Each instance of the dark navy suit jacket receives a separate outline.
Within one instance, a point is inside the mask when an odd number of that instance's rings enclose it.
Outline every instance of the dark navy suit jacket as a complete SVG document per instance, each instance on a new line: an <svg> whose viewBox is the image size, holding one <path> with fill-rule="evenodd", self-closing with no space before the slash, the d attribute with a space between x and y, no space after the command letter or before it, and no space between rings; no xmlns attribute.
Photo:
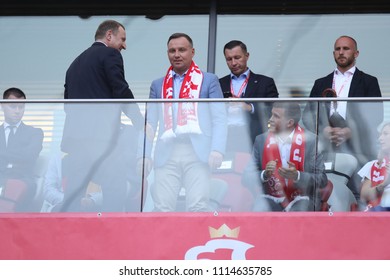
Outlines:
<svg viewBox="0 0 390 280"><path fill-rule="evenodd" d="M376 157L377 151L376 141L377 139L377 128L383 120L383 102L353 102L352 98L367 97L382 97L377 78L367 74L356 68L351 83L348 97L352 99L348 102L347 109L346 120L352 131L352 136L345 144L355 155L361 164ZM329 126L329 113L330 107L328 102L321 102L317 109L317 102L310 102L305 107L303 115L303 122L306 128L315 132L316 128L317 117L318 115L318 128L319 136L322 136L322 132L325 126ZM327 76L316 80L310 94L310 97L322 97L322 92L328 88L332 88L333 78L333 72Z"/></svg>
<svg viewBox="0 0 390 280"><path fill-rule="evenodd" d="M250 71L249 79L247 84L246 89L241 98L277 98L279 95L274 81L272 78L262 75L256 74ZM247 118L251 134L252 143L256 137L256 136L266 131L267 129L267 123L269 119L271 114L272 104L268 102L266 103L254 103L254 113L249 113ZM230 91L231 79L230 74L219 80L223 92Z"/></svg>
<svg viewBox="0 0 390 280"><path fill-rule="evenodd" d="M95 42L72 62L66 73L64 99L133 99L134 97L125 79L124 72L123 59L119 50L106 46L100 42ZM62 150L65 152L71 152L73 146L83 141L93 141L107 144L116 140L119 133L121 124L120 120L122 111L129 117L137 128L141 128L144 121L137 104L119 104L114 103L104 104L90 103L65 104L66 119L65 122L62 143Z"/></svg>
<svg viewBox="0 0 390 280"><path fill-rule="evenodd" d="M4 125L0 125L0 180L13 179L20 179L29 184L34 184L34 168L38 157L42 149L43 137L43 133L42 129L33 127L25 124L22 122L16 131L12 143L9 143L9 147L6 147Z"/></svg>

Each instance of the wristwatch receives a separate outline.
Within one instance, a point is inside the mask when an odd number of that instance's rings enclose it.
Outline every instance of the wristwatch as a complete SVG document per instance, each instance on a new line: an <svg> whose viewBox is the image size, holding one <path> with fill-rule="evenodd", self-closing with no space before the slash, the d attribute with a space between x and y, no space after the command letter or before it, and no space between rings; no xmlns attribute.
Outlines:
<svg viewBox="0 0 390 280"><path fill-rule="evenodd" d="M266 172L264 170L262 176L263 181L268 181L268 179L265 175Z"/></svg>

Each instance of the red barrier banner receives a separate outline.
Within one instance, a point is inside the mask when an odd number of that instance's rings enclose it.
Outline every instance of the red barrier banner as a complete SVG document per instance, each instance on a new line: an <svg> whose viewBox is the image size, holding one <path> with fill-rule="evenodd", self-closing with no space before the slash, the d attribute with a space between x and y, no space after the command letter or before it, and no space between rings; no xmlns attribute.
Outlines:
<svg viewBox="0 0 390 280"><path fill-rule="evenodd" d="M289 260L357 260L390 259L390 243L388 239L390 231L390 214L384 213L308 213L144 213L131 214L127 213L75 214L0 214L0 259L25 260L163 260Z"/></svg>

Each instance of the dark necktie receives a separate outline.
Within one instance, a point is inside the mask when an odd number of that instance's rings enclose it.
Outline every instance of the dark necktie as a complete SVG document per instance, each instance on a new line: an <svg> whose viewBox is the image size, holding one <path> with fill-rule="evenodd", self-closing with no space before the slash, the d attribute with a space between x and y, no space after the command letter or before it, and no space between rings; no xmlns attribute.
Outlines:
<svg viewBox="0 0 390 280"><path fill-rule="evenodd" d="M9 132L7 143L7 147L11 146L10 145L10 143L12 143L14 141L15 133L14 129L17 127L13 125L9 125L11 126L8 126Z"/></svg>

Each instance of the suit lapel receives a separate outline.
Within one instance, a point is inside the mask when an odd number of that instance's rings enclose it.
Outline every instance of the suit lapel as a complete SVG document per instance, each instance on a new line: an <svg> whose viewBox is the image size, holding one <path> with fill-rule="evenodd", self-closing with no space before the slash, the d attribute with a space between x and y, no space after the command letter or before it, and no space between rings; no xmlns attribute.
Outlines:
<svg viewBox="0 0 390 280"><path fill-rule="evenodd" d="M15 137L16 139L20 139L20 138L24 131L25 127L24 123L22 122L21 122L17 130L16 129Z"/></svg>
<svg viewBox="0 0 390 280"><path fill-rule="evenodd" d="M259 79L258 78L252 71L250 71L248 83L244 92L243 93L242 97L247 98L249 98L253 95L250 93L254 92L259 83ZM231 78L230 73L229 75L222 78L220 83L223 92L232 90L231 89L230 87L231 83Z"/></svg>
<svg viewBox="0 0 390 280"><path fill-rule="evenodd" d="M257 88L260 82L258 76L256 75L251 71L249 73L249 78L248 83L245 90L243 94L243 97L248 98L252 97L253 94L252 93L256 92L256 86Z"/></svg>
<svg viewBox="0 0 390 280"><path fill-rule="evenodd" d="M230 91L230 85L231 79L230 75L223 77L220 81L222 91L225 92Z"/></svg>
<svg viewBox="0 0 390 280"><path fill-rule="evenodd" d="M0 126L0 149L6 149L5 136L4 128L4 124Z"/></svg>
<svg viewBox="0 0 390 280"><path fill-rule="evenodd" d="M319 97L322 97L322 93L325 89L329 88L333 88L333 78L334 74L332 71L332 73L327 76L326 76L323 87L322 91L318 93L320 94ZM324 107L325 107L326 112L326 116L329 116L330 112L330 102L322 102Z"/></svg>
<svg viewBox="0 0 390 280"><path fill-rule="evenodd" d="M17 142L19 142L23 139L25 130L25 125L22 121L19 126L16 130L13 140L13 144L10 146L15 147L19 147L20 144Z"/></svg>
<svg viewBox="0 0 390 280"><path fill-rule="evenodd" d="M334 74L333 72L327 76L325 80L324 91L327 88L333 88L333 80ZM322 92L320 93L321 95L322 98Z"/></svg>
<svg viewBox="0 0 390 280"><path fill-rule="evenodd" d="M354 75L353 75L349 91L348 96L349 97L356 97L357 87L361 78L361 71L360 71L356 68Z"/></svg>

